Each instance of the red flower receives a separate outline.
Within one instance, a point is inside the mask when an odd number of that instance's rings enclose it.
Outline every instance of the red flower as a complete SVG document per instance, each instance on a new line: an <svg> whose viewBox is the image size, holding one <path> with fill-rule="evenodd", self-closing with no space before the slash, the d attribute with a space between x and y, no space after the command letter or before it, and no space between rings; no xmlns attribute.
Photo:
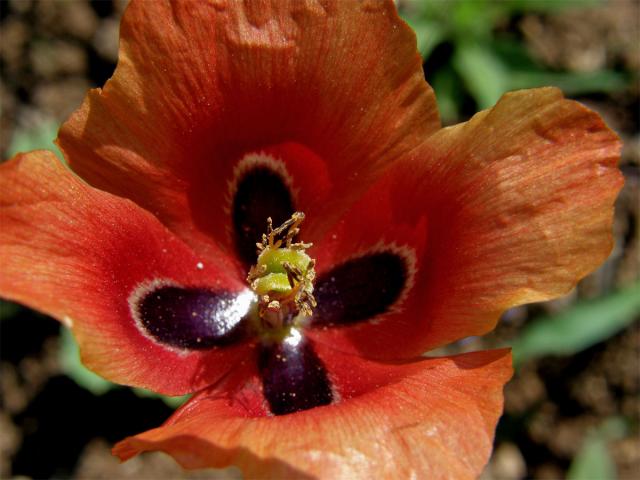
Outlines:
<svg viewBox="0 0 640 480"><path fill-rule="evenodd" d="M171 394L198 393L163 426L122 441L114 450L123 460L145 450L165 450L187 468L239 465L248 476L276 476L466 478L479 474L490 453L494 428L502 407L502 387L512 373L508 351L478 352L454 357L418 358L422 352L464 337L489 332L506 307L561 295L606 258L611 248L612 205L623 180L616 166L620 143L597 115L550 88L508 94L493 108L456 127L440 129L433 93L424 80L413 34L398 17L391 2L253 1L249 2L134 2L123 16L119 67L104 89L91 91L81 107L61 129L58 142L76 176L47 152L23 153L0 167L0 293L53 316L74 329L86 365L110 380ZM315 244L307 253L316 260L314 315L269 335L256 326L255 296L245 280L268 215L283 223L296 208L307 213L302 238Z"/></svg>

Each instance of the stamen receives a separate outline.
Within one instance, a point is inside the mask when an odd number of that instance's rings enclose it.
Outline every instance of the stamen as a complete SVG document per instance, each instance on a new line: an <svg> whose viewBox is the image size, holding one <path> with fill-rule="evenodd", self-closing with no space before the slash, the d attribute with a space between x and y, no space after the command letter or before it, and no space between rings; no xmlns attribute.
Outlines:
<svg viewBox="0 0 640 480"><path fill-rule="evenodd" d="M312 244L294 241L300 232L300 225L306 216L301 212L296 212L281 225L274 229L271 217L267 218L267 233L262 235L261 242L257 243L258 253L257 263L249 269L247 280L251 287L259 296L259 313L261 321L261 328L281 333L303 318L311 316L312 310L317 304L313 295L313 281L315 277L315 261L304 252Z"/></svg>

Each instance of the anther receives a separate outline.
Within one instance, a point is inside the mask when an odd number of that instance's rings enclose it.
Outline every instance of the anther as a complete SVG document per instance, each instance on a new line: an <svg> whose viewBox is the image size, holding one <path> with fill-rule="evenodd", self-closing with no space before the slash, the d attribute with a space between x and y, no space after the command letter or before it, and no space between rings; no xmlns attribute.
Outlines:
<svg viewBox="0 0 640 480"><path fill-rule="evenodd" d="M274 229L271 217L267 218L267 233L262 235L262 241L256 244L258 251L258 259L256 265L252 266L248 273L247 280L253 290L260 296L259 311L263 326L276 330L290 326L300 317L310 317L316 304L313 294L313 281L315 277L315 262L304 251L312 245L302 242L295 242L296 237L300 232L300 225L306 216L301 212L295 212L286 222Z"/></svg>

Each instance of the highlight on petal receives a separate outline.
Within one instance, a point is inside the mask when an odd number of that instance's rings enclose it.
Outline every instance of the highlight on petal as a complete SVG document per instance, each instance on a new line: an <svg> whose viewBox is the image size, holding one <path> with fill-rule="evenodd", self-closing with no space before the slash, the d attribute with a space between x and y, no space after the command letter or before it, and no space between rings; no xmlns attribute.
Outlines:
<svg viewBox="0 0 640 480"><path fill-rule="evenodd" d="M185 288L161 282L149 288L143 283L144 295L134 294L129 303L136 319L144 332L158 342L166 346L190 350L201 350L234 344L249 336L249 317L252 305L255 301L255 295L249 290L240 293L206 288Z"/></svg>
<svg viewBox="0 0 640 480"><path fill-rule="evenodd" d="M510 354L506 351L477 352L453 357L424 359L411 363L392 365L380 364L320 348L319 353L329 370L341 396L340 402L284 416L266 416L260 409L262 395L254 380L244 381L254 368L249 361L243 370L216 387L201 392L177 412L164 426L129 438L116 445L113 452L123 460L145 451L159 450L169 453L185 468L222 467L232 464L239 466L248 478L447 478L477 478L490 454L495 426L502 409L502 387L511 375Z"/></svg>
<svg viewBox="0 0 640 480"><path fill-rule="evenodd" d="M242 297L243 283L227 272L232 271L221 255L216 263L203 261L150 214L131 202L94 189L81 182L51 152L40 151L20 155L0 167L0 295L51 315L71 327L80 345L83 362L94 371L115 382L149 388L168 394L188 393L211 384L251 351L251 347L228 338L229 328L220 323L221 319L239 321L248 307L248 300ZM203 351L198 342L199 337L212 348ZM185 298L194 289L200 293Z"/></svg>
<svg viewBox="0 0 640 480"><path fill-rule="evenodd" d="M506 94L493 109L476 114L469 122L445 129L433 135L405 161L399 162L313 247L321 278L332 275L332 267L372 249L403 246L414 253L416 273L412 285L399 307L381 317L340 328L310 331L315 341L375 358L405 358L467 336L484 334L493 328L502 311L517 304L546 300L566 293L581 279L606 259L612 248L613 205L623 179L617 167L621 142L596 114L576 102L564 99L558 89L547 88ZM368 298L373 305L379 299L373 291ZM348 290L341 301L352 301Z"/></svg>
<svg viewBox="0 0 640 480"><path fill-rule="evenodd" d="M275 415L282 415L329 404L336 400L332 386L325 367L317 355L311 343L304 339L301 333L292 329L292 334L280 342L262 345L259 352L258 362L259 372L262 382L262 390L270 412Z"/></svg>
<svg viewBox="0 0 640 480"><path fill-rule="evenodd" d="M117 70L104 88L91 91L78 111L62 127L58 142L72 168L92 185L130 199L150 211L181 238L208 258L213 256L210 246L217 242L229 253L236 253L234 239L219 226L229 224L232 213L225 208L228 184L234 177L234 168L248 155L269 151L294 177L301 204L293 206L306 212L312 221L336 215L388 166L440 127L433 92L425 81L413 31L398 17L392 0L359 2L282 0L175 2L159 1L130 3L121 24L121 46ZM315 198L313 184L323 176L324 195Z"/></svg>

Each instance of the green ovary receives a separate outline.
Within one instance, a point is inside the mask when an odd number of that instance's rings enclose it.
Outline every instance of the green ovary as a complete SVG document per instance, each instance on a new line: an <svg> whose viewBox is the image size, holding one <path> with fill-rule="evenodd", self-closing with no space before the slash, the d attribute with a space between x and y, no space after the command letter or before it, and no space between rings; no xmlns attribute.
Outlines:
<svg viewBox="0 0 640 480"><path fill-rule="evenodd" d="M300 250L296 250L289 248L267 248L258 256L257 265L259 266L266 265L266 274L284 274L284 279L287 279L286 271L283 264L287 263L303 272L307 270L311 259L307 254Z"/></svg>
<svg viewBox="0 0 640 480"><path fill-rule="evenodd" d="M252 289L259 297L257 330L266 339L272 337L274 332L279 335L287 331L299 318L309 318L312 314L312 310L317 304L313 295L313 281L315 277L315 262L304 251L312 245L293 241L298 234L300 224L304 219L304 213L296 212L285 222L274 230L271 218L267 218L268 230L257 245L259 253L256 264L249 271L247 280Z"/></svg>
<svg viewBox="0 0 640 480"><path fill-rule="evenodd" d="M255 280L252 286L258 295L263 295L271 293L275 293L286 296L291 292L292 288L290 284L286 273L271 273Z"/></svg>

